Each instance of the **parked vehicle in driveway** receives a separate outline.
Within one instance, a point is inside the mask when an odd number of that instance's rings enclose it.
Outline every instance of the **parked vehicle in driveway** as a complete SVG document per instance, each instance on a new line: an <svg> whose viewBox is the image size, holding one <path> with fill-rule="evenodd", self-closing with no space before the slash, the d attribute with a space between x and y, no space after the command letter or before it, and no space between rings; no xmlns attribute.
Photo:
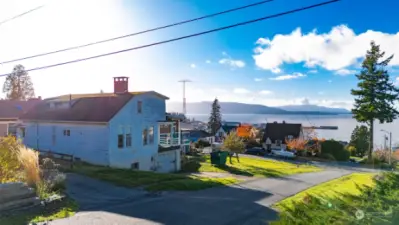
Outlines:
<svg viewBox="0 0 399 225"><path fill-rule="evenodd" d="M279 156L277 157L291 158L295 158L296 156L294 152L287 151L283 149L279 149L281 150L272 150L272 155Z"/></svg>
<svg viewBox="0 0 399 225"><path fill-rule="evenodd" d="M266 155L267 151L266 153L266 150L260 147L256 147L247 149L246 150L244 153L244 154L253 155L258 155L262 156Z"/></svg>

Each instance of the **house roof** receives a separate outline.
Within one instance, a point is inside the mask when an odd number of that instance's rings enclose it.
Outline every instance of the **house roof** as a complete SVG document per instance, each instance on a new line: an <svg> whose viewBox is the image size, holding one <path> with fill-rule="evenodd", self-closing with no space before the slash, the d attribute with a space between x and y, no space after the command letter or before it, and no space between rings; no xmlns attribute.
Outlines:
<svg viewBox="0 0 399 225"><path fill-rule="evenodd" d="M119 95L112 93L86 94L82 94L64 95L47 99L34 107L21 117L21 119L26 120L56 121L66 121L101 122L107 122L111 120L117 112L127 104L131 98L137 95L149 93L154 94L164 99L168 98L155 92L130 92L128 93ZM48 103L55 102L68 102L71 97L71 107L55 108L50 108Z"/></svg>
<svg viewBox="0 0 399 225"><path fill-rule="evenodd" d="M221 128L227 133L228 133L237 128L237 126L226 125L222 125Z"/></svg>
<svg viewBox="0 0 399 225"><path fill-rule="evenodd" d="M9 119L14 118L18 118L33 107L34 106L40 102L42 100L33 99L32 100L24 101L4 100L0 100L0 118L5 118Z"/></svg>
<svg viewBox="0 0 399 225"><path fill-rule="evenodd" d="M92 97L111 97L116 96L119 94L111 93L90 93L86 94L73 94L63 95L55 97L44 99L47 101L68 101L71 99L89 98ZM131 95L132 95L152 94L156 96L164 99L166 100L170 99L168 97L154 91L140 91L136 92L127 92Z"/></svg>
<svg viewBox="0 0 399 225"><path fill-rule="evenodd" d="M210 137L213 136L209 133L205 131L201 130L190 130L190 137L195 138L201 138Z"/></svg>
<svg viewBox="0 0 399 225"><path fill-rule="evenodd" d="M287 136L291 135L295 138L298 138L300 134L302 126L301 124L280 123L267 123L266 126L264 135L263 140L264 141L268 138L270 138L272 142L275 142L275 140L281 140L284 144L287 137Z"/></svg>

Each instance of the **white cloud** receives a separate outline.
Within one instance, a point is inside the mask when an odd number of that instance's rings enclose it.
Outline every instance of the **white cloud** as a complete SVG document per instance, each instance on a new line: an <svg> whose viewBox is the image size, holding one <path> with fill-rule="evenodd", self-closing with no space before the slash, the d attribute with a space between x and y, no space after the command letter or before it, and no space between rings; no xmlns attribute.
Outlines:
<svg viewBox="0 0 399 225"><path fill-rule="evenodd" d="M396 86L399 86L399 77L396 77L396 79L394 83Z"/></svg>
<svg viewBox="0 0 399 225"><path fill-rule="evenodd" d="M235 88L233 91L234 93L239 94L246 94L250 93L250 91L244 88Z"/></svg>
<svg viewBox="0 0 399 225"><path fill-rule="evenodd" d="M259 82L263 80L262 78L254 78L254 81Z"/></svg>
<svg viewBox="0 0 399 225"><path fill-rule="evenodd" d="M245 67L245 62L241 60L235 60L227 58L224 58L218 61L220 62L218 63L228 65L232 68L241 68Z"/></svg>
<svg viewBox="0 0 399 225"><path fill-rule="evenodd" d="M328 83L332 83L332 80L328 80Z"/></svg>
<svg viewBox="0 0 399 225"><path fill-rule="evenodd" d="M191 64L190 67L192 68L196 68L196 64Z"/></svg>
<svg viewBox="0 0 399 225"><path fill-rule="evenodd" d="M357 71L355 70L342 69L338 70L334 73L337 75L344 76L355 74Z"/></svg>
<svg viewBox="0 0 399 225"><path fill-rule="evenodd" d="M279 68L272 68L271 71L273 73L278 74L282 72L283 71Z"/></svg>
<svg viewBox="0 0 399 225"><path fill-rule="evenodd" d="M206 60L206 63L209 64L212 62L210 60Z"/></svg>
<svg viewBox="0 0 399 225"><path fill-rule="evenodd" d="M307 76L301 73L294 73L292 74L283 75L272 78L270 78L270 80L274 80L278 81L285 80L296 79L301 77L305 77Z"/></svg>
<svg viewBox="0 0 399 225"><path fill-rule="evenodd" d="M318 70L309 70L308 73L318 73Z"/></svg>
<svg viewBox="0 0 399 225"><path fill-rule="evenodd" d="M259 92L259 94L264 95L269 95L273 93L272 91L267 90L263 90Z"/></svg>
<svg viewBox="0 0 399 225"><path fill-rule="evenodd" d="M331 32L318 34L315 30L306 34L302 33L300 28L295 29L291 34L281 34L275 35L272 39L266 38L259 38L257 42L258 46L255 48L253 57L257 66L262 69L269 70L275 70L279 68L285 63L304 63L308 67L312 67L319 66L328 70L339 70L347 67L353 65L357 66L364 55L370 46L370 41L373 40L380 45L381 49L386 52L386 56L393 54L399 55L399 32L395 34L384 33L377 31L369 30L363 33L357 34L351 29L343 24L332 28ZM389 65L399 65L399 57L394 57Z"/></svg>

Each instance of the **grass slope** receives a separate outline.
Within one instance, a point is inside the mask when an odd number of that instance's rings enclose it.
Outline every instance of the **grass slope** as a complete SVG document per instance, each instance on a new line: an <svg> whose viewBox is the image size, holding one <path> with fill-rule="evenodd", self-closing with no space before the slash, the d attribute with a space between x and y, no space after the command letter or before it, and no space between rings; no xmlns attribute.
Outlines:
<svg viewBox="0 0 399 225"><path fill-rule="evenodd" d="M196 156L190 158L188 163L183 167L183 171L188 172L209 172L230 173L236 175L248 176L269 177L277 177L284 176L301 173L322 171L322 169L314 166L306 165L301 165L293 163L278 161L274 160L251 157L239 157L240 163L234 157L231 164L228 159L225 166L216 166L211 164L209 156Z"/></svg>

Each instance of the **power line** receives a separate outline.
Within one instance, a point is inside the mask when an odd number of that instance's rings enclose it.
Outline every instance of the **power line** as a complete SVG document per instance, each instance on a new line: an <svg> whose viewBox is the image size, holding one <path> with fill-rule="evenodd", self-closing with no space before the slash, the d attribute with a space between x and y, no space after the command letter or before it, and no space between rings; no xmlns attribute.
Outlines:
<svg viewBox="0 0 399 225"><path fill-rule="evenodd" d="M39 70L70 64L88 60L112 55L130 51L141 49L154 46L185 39L202 35L215 32L232 28L261 21L286 15L306 10L333 3L340 1L341 0L332 0L328 1L292 10L276 14L260 18L231 25L214 29L180 37L163 41L153 43L145 45L135 47L121 50L107 53L93 56L85 58L77 59L50 65L38 67L31 69L26 70L27 72ZM9 75L7 74L2 74L0 77Z"/></svg>
<svg viewBox="0 0 399 225"><path fill-rule="evenodd" d="M103 43L117 40L146 33L151 32L184 24L201 20L236 11L256 6L273 1L274 0L265 0L259 2L239 7L207 15L175 23L150 29L138 32L125 35L112 38L94 42L82 45L71 47L66 48L44 53L42 53L26 57L10 60L3 62L0 63L0 64L4 64L23 60L39 57L48 55L62 52L76 49L86 47Z"/></svg>
<svg viewBox="0 0 399 225"><path fill-rule="evenodd" d="M40 5L42 6L39 6L23 13L15 16L11 18L5 20L1 22L0 21L0 26L3 25L3 24L18 18L30 13L39 9L43 7L44 7L44 5Z"/></svg>

